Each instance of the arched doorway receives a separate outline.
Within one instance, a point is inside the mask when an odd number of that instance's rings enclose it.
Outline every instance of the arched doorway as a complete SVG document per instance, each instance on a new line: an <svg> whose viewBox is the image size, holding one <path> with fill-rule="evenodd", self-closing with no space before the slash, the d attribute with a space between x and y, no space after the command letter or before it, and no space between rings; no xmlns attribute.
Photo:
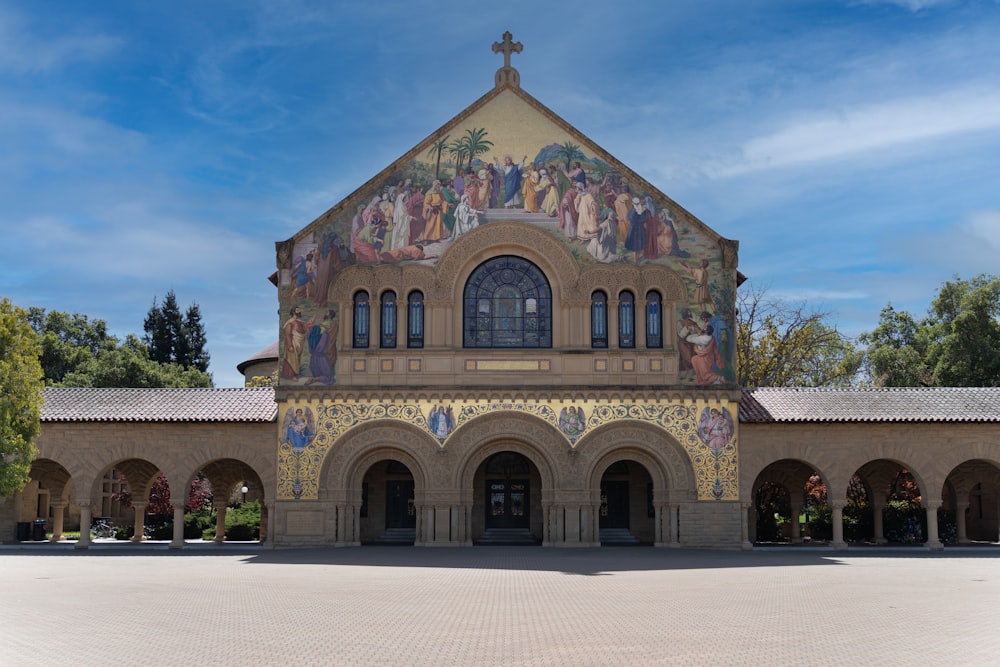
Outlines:
<svg viewBox="0 0 1000 667"><path fill-rule="evenodd" d="M474 533L479 533L480 537L474 540L474 544L541 544L541 506L537 497L540 492L540 478L536 469L528 458L518 452L502 451L488 458L477 471L474 510L481 507L482 529L476 530L477 521L473 521Z"/></svg>
<svg viewBox="0 0 1000 667"><path fill-rule="evenodd" d="M603 473L600 484L599 533L601 546L633 546L642 544L651 545L655 538L655 510L653 502L653 481L646 468L637 462L623 460L611 464Z"/></svg>
<svg viewBox="0 0 1000 667"><path fill-rule="evenodd" d="M366 471L362 483L362 495L360 513L360 536L362 544L413 545L416 537L417 514L415 503L415 485L414 478L409 468L399 461L390 459L377 462Z"/></svg>

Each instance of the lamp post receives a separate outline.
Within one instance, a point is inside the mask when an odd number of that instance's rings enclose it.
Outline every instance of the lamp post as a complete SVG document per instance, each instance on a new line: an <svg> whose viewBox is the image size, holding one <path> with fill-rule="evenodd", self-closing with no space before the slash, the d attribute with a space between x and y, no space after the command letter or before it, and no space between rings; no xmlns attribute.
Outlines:
<svg viewBox="0 0 1000 667"><path fill-rule="evenodd" d="M248 491L248 487L244 484L241 488L242 498L242 503L246 503L246 495Z"/></svg>

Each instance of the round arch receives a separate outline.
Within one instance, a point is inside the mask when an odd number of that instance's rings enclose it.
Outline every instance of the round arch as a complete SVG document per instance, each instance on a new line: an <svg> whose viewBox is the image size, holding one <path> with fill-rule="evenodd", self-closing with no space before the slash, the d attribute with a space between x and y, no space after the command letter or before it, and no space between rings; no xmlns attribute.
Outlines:
<svg viewBox="0 0 1000 667"><path fill-rule="evenodd" d="M575 449L579 454L585 471L584 476L586 487L592 491L596 487L599 493L600 478L605 468L616 460L628 458L644 465L652 477L657 489L666 489L676 496L675 500L695 498L696 484L693 466L685 450L673 437L658 427L640 422L623 421L603 426L581 438Z"/></svg>
<svg viewBox="0 0 1000 667"><path fill-rule="evenodd" d="M396 460L407 466L413 476L416 489L426 490L433 481L437 486L440 476L433 477L431 473L433 458L440 449L436 441L425 432L411 425L400 422L379 421L366 423L351 429L339 437L326 454L320 468L319 490L321 499L346 500L347 493L355 491L360 494L361 482L367 469L377 461L389 459Z"/></svg>

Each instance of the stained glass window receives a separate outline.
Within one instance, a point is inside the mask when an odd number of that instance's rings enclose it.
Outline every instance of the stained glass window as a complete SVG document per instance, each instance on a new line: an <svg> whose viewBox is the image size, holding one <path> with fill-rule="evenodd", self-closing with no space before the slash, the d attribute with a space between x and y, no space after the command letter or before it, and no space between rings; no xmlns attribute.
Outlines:
<svg viewBox="0 0 1000 667"><path fill-rule="evenodd" d="M552 346L552 303L550 286L542 271L532 263L517 256L499 256L488 260L477 267L466 282L463 301L463 318L464 346L468 348L548 348Z"/></svg>
<svg viewBox="0 0 1000 667"><path fill-rule="evenodd" d="M354 295L354 315L353 328L354 348L369 348L370 315L370 306L368 292L360 291Z"/></svg>
<svg viewBox="0 0 1000 667"><path fill-rule="evenodd" d="M603 291L597 291L592 294L591 309L591 343L593 348L607 348L608 344L608 338L607 331L608 327L607 296Z"/></svg>
<svg viewBox="0 0 1000 667"><path fill-rule="evenodd" d="M409 294L408 301L408 313L407 346L410 348L422 348L424 344L424 298L422 292L418 291L414 291Z"/></svg>
<svg viewBox="0 0 1000 667"><path fill-rule="evenodd" d="M620 294L618 311L619 317L619 348L635 348L635 325L634 296L631 292L625 291Z"/></svg>
<svg viewBox="0 0 1000 667"><path fill-rule="evenodd" d="M662 304L661 295L656 291L649 291L646 296L646 348L663 348L662 323Z"/></svg>
<svg viewBox="0 0 1000 667"><path fill-rule="evenodd" d="M397 344L397 313L396 294L392 291L388 291L382 294L382 302L380 323L381 331L381 348L395 348Z"/></svg>

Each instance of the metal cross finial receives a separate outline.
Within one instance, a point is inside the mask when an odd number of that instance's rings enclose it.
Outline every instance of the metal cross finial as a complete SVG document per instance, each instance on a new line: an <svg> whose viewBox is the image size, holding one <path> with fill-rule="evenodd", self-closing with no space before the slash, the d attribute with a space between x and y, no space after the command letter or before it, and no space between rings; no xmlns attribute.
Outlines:
<svg viewBox="0 0 1000 667"><path fill-rule="evenodd" d="M511 53L520 53L523 48L521 42L512 42L512 35L510 31L505 31L502 36L503 42L493 42L492 49L494 53L498 53L502 52L504 55L504 67L497 71L495 79L498 88L502 85L519 86L519 72L510 66Z"/></svg>

